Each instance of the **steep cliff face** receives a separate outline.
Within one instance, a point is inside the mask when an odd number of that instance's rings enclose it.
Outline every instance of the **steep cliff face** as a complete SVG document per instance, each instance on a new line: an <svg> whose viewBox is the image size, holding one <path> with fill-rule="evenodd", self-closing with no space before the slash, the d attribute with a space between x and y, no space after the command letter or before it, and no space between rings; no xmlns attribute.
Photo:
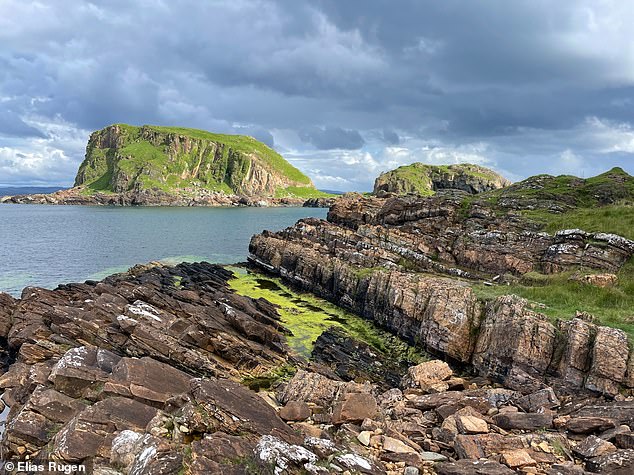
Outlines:
<svg viewBox="0 0 634 475"><path fill-rule="evenodd" d="M428 165L421 163L413 163L382 174L376 179L374 187L374 194L385 192L400 194L413 193L428 196L441 189L458 189L473 194L509 186L511 182L495 172L487 168L471 164L441 165Z"/></svg>
<svg viewBox="0 0 634 475"><path fill-rule="evenodd" d="M278 274L305 290L316 293L378 323L431 351L467 365L518 390L539 389L546 381L569 388L583 388L612 396L623 390L634 391L634 354L629 350L627 333L605 324L628 327L628 318L619 321L611 306L627 308L632 279L630 272L634 241L615 234L563 228L554 233L543 232L543 225L511 207L503 208L498 190L473 197L457 190L440 192L432 197L411 196L380 198L348 195L331 206L327 221L306 219L278 233L267 232L253 237L250 246L253 264ZM571 292L561 317L539 299L552 286L551 293ZM597 289L589 284L575 283L581 273L589 281L619 282L614 289ZM595 296L599 306L594 317L584 313L585 294ZM516 188L534 199L540 199L528 186ZM530 300L511 293L522 290ZM626 193L615 189L611 193L621 196ZM590 214L594 208L578 208Z"/></svg>
<svg viewBox="0 0 634 475"><path fill-rule="evenodd" d="M85 185L89 190L120 193L133 191L158 190L169 193L181 193L201 189L235 195L279 197L290 196L306 197L319 195L309 178L304 175L267 146L250 137L215 134L199 130L167 127L145 126L140 127L118 124L93 133L88 142L85 159L80 167L75 180L75 186Z"/></svg>

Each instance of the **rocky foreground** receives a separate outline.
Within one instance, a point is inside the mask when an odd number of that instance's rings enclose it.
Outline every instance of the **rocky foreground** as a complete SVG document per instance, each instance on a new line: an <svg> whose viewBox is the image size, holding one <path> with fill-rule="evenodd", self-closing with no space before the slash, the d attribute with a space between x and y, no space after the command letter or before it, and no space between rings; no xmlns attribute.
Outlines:
<svg viewBox="0 0 634 475"><path fill-rule="evenodd" d="M338 200L329 212L328 220L305 219L279 233L265 233L253 237L250 245L251 261L259 267L278 274L294 284L350 309L434 353L472 368L481 375L493 377L508 387L524 391L541 389L545 383L570 389L583 388L614 397L622 391L631 394L634 387L634 355L622 330L596 325L588 314L566 321L553 322L527 301L514 295L502 296L490 302L479 300L469 282L503 283L529 271L538 270L549 273L582 268L588 273L578 277L599 285L608 285L615 273L634 253L634 242L619 236L603 233L588 233L577 229L567 230L551 235L535 229L519 216L501 215L486 207L474 206L465 213L461 194L454 192L427 198L418 197L374 198L351 196Z"/></svg>
<svg viewBox="0 0 634 475"><path fill-rule="evenodd" d="M630 473L634 466L634 402L621 397L616 400L578 392L571 395L546 387L515 390L502 388L486 378L457 376L444 361L428 361L400 372L368 345L329 330L316 342L311 363L290 354L275 308L265 301L238 296L227 289L228 270L208 264L182 264L175 267L138 267L100 282L64 285L55 290L26 288L19 300L0 293L0 335L3 346L2 402L10 408L0 446L5 460L58 461L89 464L97 474L331 474L429 474L584 473ZM271 379L271 375L295 372L290 380L275 382L270 390L254 392L241 383ZM388 369L383 380L379 377L381 364Z"/></svg>

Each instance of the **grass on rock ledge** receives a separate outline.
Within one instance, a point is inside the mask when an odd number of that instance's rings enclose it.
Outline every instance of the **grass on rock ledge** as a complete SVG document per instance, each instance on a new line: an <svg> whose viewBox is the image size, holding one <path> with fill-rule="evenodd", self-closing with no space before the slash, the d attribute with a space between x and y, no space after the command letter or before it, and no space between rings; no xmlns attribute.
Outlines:
<svg viewBox="0 0 634 475"><path fill-rule="evenodd" d="M487 286L480 284L473 287L479 298L490 300L502 295L515 294L527 299L531 302L545 305L545 308L535 308L538 312L543 313L555 320L568 320L574 317L577 311L585 311L595 316L597 324L618 328L626 332L632 341L634 338L634 259L630 259L622 268L618 274L618 282L616 286L608 288L601 288L571 280L572 272L547 275L531 272L524 275L518 283L510 286L503 285Z"/></svg>
<svg viewBox="0 0 634 475"><path fill-rule="evenodd" d="M523 215L544 225L544 231L553 234L560 230L567 229L578 228L588 232L601 232L617 234L626 238L634 240L634 206L626 204L617 204L591 208L581 208L560 214L555 214L542 211L524 211Z"/></svg>

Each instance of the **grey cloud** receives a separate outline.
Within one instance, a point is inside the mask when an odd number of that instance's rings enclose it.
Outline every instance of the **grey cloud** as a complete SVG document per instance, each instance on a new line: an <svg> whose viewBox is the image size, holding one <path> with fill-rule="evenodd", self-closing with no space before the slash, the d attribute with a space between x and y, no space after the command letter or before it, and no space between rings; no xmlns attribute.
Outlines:
<svg viewBox="0 0 634 475"><path fill-rule="evenodd" d="M384 129L382 135L383 141L391 145L395 145L399 144L400 140L399 136L395 131L387 129Z"/></svg>
<svg viewBox="0 0 634 475"><path fill-rule="evenodd" d="M270 147L274 149L275 143L274 138L270 131L259 127L244 127L236 129L235 133L252 136L254 138L264 143Z"/></svg>
<svg viewBox="0 0 634 475"><path fill-rule="evenodd" d="M320 150L341 149L352 150L361 148L365 142L363 138L357 130L347 130L337 127L316 127L300 132L300 138L304 141L313 145Z"/></svg>
<svg viewBox="0 0 634 475"><path fill-rule="evenodd" d="M0 102L0 135L25 138L30 137L37 137L44 138L45 136L41 131L27 124L15 113L10 110L3 109Z"/></svg>
<svg viewBox="0 0 634 475"><path fill-rule="evenodd" d="M563 0L556 3L532 0L471 2L455 0L400 0L397 7L382 0L318 0L309 3L290 0L225 0L212 3L189 0L166 2L122 1L82 3L5 0L0 5L0 146L29 154L49 133L29 120L69 123L75 130L71 144L53 136L46 144L51 150L37 150L43 158L59 150L69 157L64 171L81 161L81 146L90 131L114 122L176 124L228 133L246 133L275 146L272 129L300 135L295 152L361 149L382 162L377 165L349 164L317 154L308 162L327 183L342 183L367 165L367 174L390 162L380 150L387 145L406 149L418 140L446 149L485 143L492 163L518 177L552 169L572 172L579 163L592 170L618 163L627 169L633 161L630 153L593 143L583 125L589 116L609 121L614 130L633 125L634 59L627 53L633 37L628 27L634 20L634 11L623 0L597 4L592 0ZM556 158L569 149L577 161ZM60 174L47 169L46 176L59 178Z"/></svg>

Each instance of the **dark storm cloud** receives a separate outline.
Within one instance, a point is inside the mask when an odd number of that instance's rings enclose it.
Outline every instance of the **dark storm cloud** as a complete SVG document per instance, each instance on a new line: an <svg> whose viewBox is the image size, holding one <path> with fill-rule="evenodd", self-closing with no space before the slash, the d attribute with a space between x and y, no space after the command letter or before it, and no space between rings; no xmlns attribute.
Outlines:
<svg viewBox="0 0 634 475"><path fill-rule="evenodd" d="M21 173L42 169L47 156L64 157L64 170L72 169L81 158L78 135L114 122L182 125L229 133L245 133L294 153L326 183L353 186L348 178L367 174L367 184L382 169L412 160L480 160L517 178L546 170L575 172L576 165L596 169L617 163L632 171L634 104L634 58L632 54L634 13L628 1L560 0L486 0L479 2L420 0L317 0L309 3L292 0L171 1L45 2L6 0L0 4L0 153ZM63 124L55 136L46 131L46 123ZM309 154L314 151L346 150L346 155Z"/></svg>
<svg viewBox="0 0 634 475"><path fill-rule="evenodd" d="M1 108L3 106L0 102L0 136L20 137L24 138L31 137L38 137L42 138L46 136L37 129L27 124L16 114L10 110Z"/></svg>
<svg viewBox="0 0 634 475"><path fill-rule="evenodd" d="M305 142L310 143L320 150L341 149L348 150L352 150L361 148L365 142L359 132L355 130L347 130L336 127L330 127L320 128L318 127L300 132L299 136Z"/></svg>
<svg viewBox="0 0 634 475"><path fill-rule="evenodd" d="M391 145L395 145L399 144L400 140L399 136L396 132L392 130L384 129L382 135L383 141Z"/></svg>

